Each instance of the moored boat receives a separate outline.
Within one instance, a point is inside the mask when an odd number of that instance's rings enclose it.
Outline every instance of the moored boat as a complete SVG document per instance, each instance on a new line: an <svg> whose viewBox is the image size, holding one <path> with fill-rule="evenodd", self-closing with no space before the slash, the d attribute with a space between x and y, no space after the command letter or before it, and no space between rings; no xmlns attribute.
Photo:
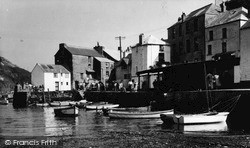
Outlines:
<svg viewBox="0 0 250 148"><path fill-rule="evenodd" d="M89 104L91 105L86 105L86 109L89 110L94 110L109 109L119 107L119 104Z"/></svg>
<svg viewBox="0 0 250 148"><path fill-rule="evenodd" d="M47 103L36 103L36 106L42 107L46 107L50 105Z"/></svg>
<svg viewBox="0 0 250 148"><path fill-rule="evenodd" d="M70 102L65 101L67 102L60 101L62 102L51 102L50 101L49 106L54 107L68 106L72 106L70 104Z"/></svg>
<svg viewBox="0 0 250 148"><path fill-rule="evenodd" d="M156 111L143 111L139 112L141 111L136 112L124 111L116 111L110 110L108 114L109 117L112 118L129 119L147 119L156 118L160 118L160 114L169 114L169 115L173 114L173 110Z"/></svg>
<svg viewBox="0 0 250 148"><path fill-rule="evenodd" d="M54 109L55 116L61 117L68 116L74 117L79 115L79 108L75 106L72 106L68 107L59 107Z"/></svg>
<svg viewBox="0 0 250 148"><path fill-rule="evenodd" d="M186 115L173 115L173 119L174 123L179 124L207 124L216 123L225 122L228 114L229 114L229 112L211 113L207 112L209 113L196 114Z"/></svg>

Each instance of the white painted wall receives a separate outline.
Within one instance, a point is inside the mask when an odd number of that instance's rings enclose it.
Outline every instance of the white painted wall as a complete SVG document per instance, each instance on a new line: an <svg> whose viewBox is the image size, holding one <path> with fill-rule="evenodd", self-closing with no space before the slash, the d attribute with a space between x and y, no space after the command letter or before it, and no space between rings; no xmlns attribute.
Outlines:
<svg viewBox="0 0 250 148"><path fill-rule="evenodd" d="M62 91L71 90L71 87L70 74L68 74L68 78L64 77L67 75L65 74L61 75L61 73L57 73L57 78L54 78L54 73L44 73L44 81L45 81L44 85L45 91L48 91L49 88L49 91L55 91L55 83L58 82L59 82L59 91ZM68 81L68 85L66 85L67 83Z"/></svg>

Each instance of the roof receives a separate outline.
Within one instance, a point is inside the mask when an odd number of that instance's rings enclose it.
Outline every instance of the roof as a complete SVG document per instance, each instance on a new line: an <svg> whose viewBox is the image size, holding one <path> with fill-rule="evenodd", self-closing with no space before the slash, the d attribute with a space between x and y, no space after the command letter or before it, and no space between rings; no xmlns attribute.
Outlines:
<svg viewBox="0 0 250 148"><path fill-rule="evenodd" d="M149 35L149 36L143 39L141 46L146 45L167 45L167 43L159 39L152 35ZM133 47L138 46L141 44L137 43L136 45L132 46Z"/></svg>
<svg viewBox="0 0 250 148"><path fill-rule="evenodd" d="M46 64L42 64L38 63L37 64L42 70L43 71L49 73L64 73L69 74L70 73L66 68L61 65Z"/></svg>
<svg viewBox="0 0 250 148"><path fill-rule="evenodd" d="M206 27L211 27L227 23L239 20L248 20L247 15L247 10L245 8L242 7L228 11L226 11L222 13L220 13L213 18L213 21L209 22Z"/></svg>
<svg viewBox="0 0 250 148"><path fill-rule="evenodd" d="M246 29L250 28L250 20L249 20L240 28L242 29Z"/></svg>
<svg viewBox="0 0 250 148"><path fill-rule="evenodd" d="M106 58L98 57L96 57L94 58L101 62L105 62L114 63L114 62Z"/></svg>
<svg viewBox="0 0 250 148"><path fill-rule="evenodd" d="M116 65L117 66L119 66L123 64L124 62L127 66L128 65L132 63L131 58L132 60L132 54L131 53L129 54L125 57L120 60Z"/></svg>
<svg viewBox="0 0 250 148"><path fill-rule="evenodd" d="M214 15L219 13L218 12L220 9L220 7L215 5L211 3L212 4L209 4L203 7L193 11L187 15L184 19L185 20L181 20L176 23L170 27L169 28L173 27L174 26L183 22L185 22L192 19L193 18L206 14Z"/></svg>
<svg viewBox="0 0 250 148"><path fill-rule="evenodd" d="M104 57L100 54L96 51L96 50L88 48L78 47L71 46L64 43L63 43L65 48L73 55L81 55L85 56L98 57Z"/></svg>

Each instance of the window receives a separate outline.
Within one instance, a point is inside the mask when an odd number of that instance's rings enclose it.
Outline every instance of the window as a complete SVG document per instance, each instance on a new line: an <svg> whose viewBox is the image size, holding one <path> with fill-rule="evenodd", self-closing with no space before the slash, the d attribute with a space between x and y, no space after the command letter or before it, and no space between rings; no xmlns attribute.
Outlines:
<svg viewBox="0 0 250 148"><path fill-rule="evenodd" d="M109 71L106 71L106 76L109 76Z"/></svg>
<svg viewBox="0 0 250 148"><path fill-rule="evenodd" d="M162 45L160 45L160 47L159 51L163 52L164 50L164 46Z"/></svg>
<svg viewBox="0 0 250 148"><path fill-rule="evenodd" d="M54 73L54 78L57 78L58 77L57 73Z"/></svg>
<svg viewBox="0 0 250 148"><path fill-rule="evenodd" d="M199 45L198 38L196 36L194 39L194 51L198 51Z"/></svg>
<svg viewBox="0 0 250 148"><path fill-rule="evenodd" d="M207 55L212 55L212 45L208 45L208 48Z"/></svg>
<svg viewBox="0 0 250 148"><path fill-rule="evenodd" d="M222 42L222 51L223 53L227 52L227 43L226 42Z"/></svg>
<svg viewBox="0 0 250 148"><path fill-rule="evenodd" d="M55 91L59 91L59 82L55 82Z"/></svg>
<svg viewBox="0 0 250 148"><path fill-rule="evenodd" d="M179 43L179 49L180 53L185 53L183 49L183 42L181 40Z"/></svg>
<svg viewBox="0 0 250 148"><path fill-rule="evenodd" d="M83 79L83 73L80 73L80 78Z"/></svg>
<svg viewBox="0 0 250 148"><path fill-rule="evenodd" d="M63 77L63 73L61 73L61 77Z"/></svg>
<svg viewBox="0 0 250 148"><path fill-rule="evenodd" d="M188 54L190 51L190 40L186 40L186 50Z"/></svg>
<svg viewBox="0 0 250 148"><path fill-rule="evenodd" d="M124 79L130 79L130 77L131 79L130 74L124 74Z"/></svg>
<svg viewBox="0 0 250 148"><path fill-rule="evenodd" d="M66 82L66 85L68 85L68 82Z"/></svg>
<svg viewBox="0 0 250 148"><path fill-rule="evenodd" d="M137 73L138 71L138 67L136 65L135 70Z"/></svg>
<svg viewBox="0 0 250 148"><path fill-rule="evenodd" d="M63 85L63 82L61 82L61 85Z"/></svg>
<svg viewBox="0 0 250 148"><path fill-rule="evenodd" d="M209 40L212 41L213 39L213 31L209 31Z"/></svg>
<svg viewBox="0 0 250 148"><path fill-rule="evenodd" d="M182 25L180 25L179 28L179 36L182 36Z"/></svg>
<svg viewBox="0 0 250 148"><path fill-rule="evenodd" d="M88 63L91 63L91 58L92 57L88 56Z"/></svg>
<svg viewBox="0 0 250 148"><path fill-rule="evenodd" d="M190 33L190 27L189 22L186 22L186 34Z"/></svg>
<svg viewBox="0 0 250 148"><path fill-rule="evenodd" d="M194 31L198 31L198 19L195 19L194 22Z"/></svg>
<svg viewBox="0 0 250 148"><path fill-rule="evenodd" d="M159 62L164 62L165 61L164 58L164 53L159 53Z"/></svg>
<svg viewBox="0 0 250 148"><path fill-rule="evenodd" d="M174 27L172 30L172 37L174 40L176 33L176 29Z"/></svg>
<svg viewBox="0 0 250 148"><path fill-rule="evenodd" d="M222 31L222 38L227 38L227 28L223 28Z"/></svg>
<svg viewBox="0 0 250 148"><path fill-rule="evenodd" d="M65 74L65 78L69 78L69 74Z"/></svg>

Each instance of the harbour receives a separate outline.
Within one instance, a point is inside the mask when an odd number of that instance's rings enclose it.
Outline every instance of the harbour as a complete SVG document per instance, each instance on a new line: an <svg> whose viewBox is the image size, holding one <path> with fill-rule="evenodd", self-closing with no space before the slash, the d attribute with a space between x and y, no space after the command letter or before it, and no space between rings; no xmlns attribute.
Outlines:
<svg viewBox="0 0 250 148"><path fill-rule="evenodd" d="M108 117L103 115L101 111L94 111L96 110L87 111L82 108L79 112L79 116L75 117L56 117L54 113L54 107L33 107L14 109L11 104L8 105L0 106L0 114L1 118L0 125L1 129L0 136L0 146L7 146L3 143L8 139L41 139L44 137L57 141L58 147L65 146L76 147L80 146L87 147L111 147L142 146L154 147L171 146L185 146L186 142L193 146L196 144L199 147L208 144L215 147L219 145L223 146L223 142L227 146L239 147L246 146L250 146L249 138L250 138L248 133L240 132L231 132L228 128L224 121L224 123L202 125L164 125L160 118L156 119L111 119ZM233 139L233 141L226 141L229 139ZM240 141L236 141L235 139L240 139ZM200 139L199 143L197 143L198 139ZM209 139L214 139L211 141L207 140Z"/></svg>

